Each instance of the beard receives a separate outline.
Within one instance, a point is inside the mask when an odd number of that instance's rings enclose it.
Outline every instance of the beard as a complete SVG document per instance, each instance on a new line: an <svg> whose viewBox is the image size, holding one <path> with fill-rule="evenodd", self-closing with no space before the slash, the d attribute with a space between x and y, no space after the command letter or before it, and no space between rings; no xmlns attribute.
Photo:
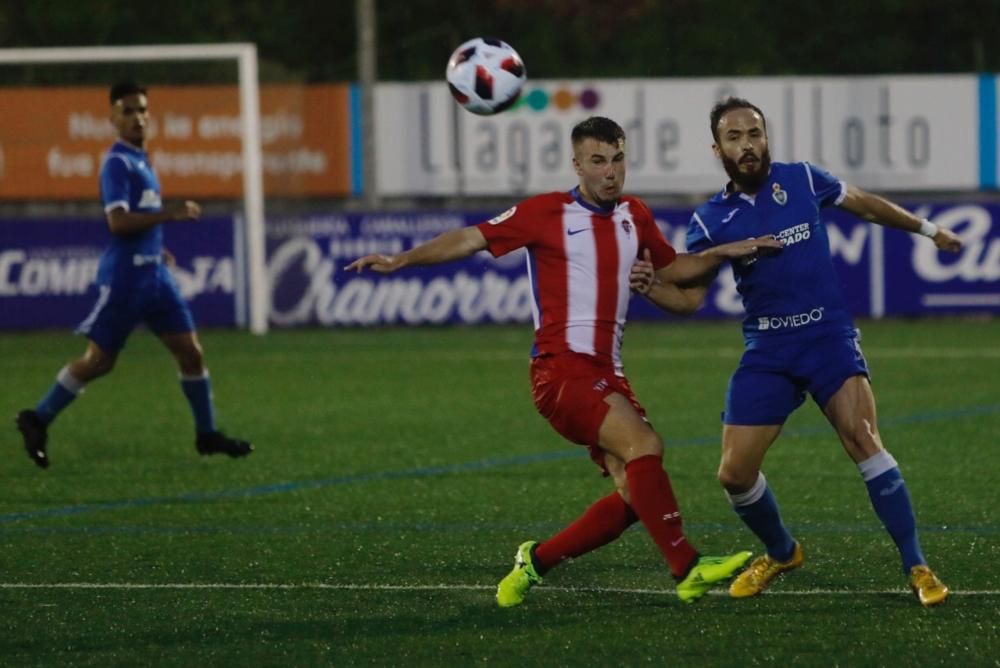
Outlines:
<svg viewBox="0 0 1000 668"><path fill-rule="evenodd" d="M765 150L761 156L757 169L752 172L742 172L736 160L723 156L722 161L725 171L734 184L742 191L749 193L756 193L768 178L771 161L769 150Z"/></svg>

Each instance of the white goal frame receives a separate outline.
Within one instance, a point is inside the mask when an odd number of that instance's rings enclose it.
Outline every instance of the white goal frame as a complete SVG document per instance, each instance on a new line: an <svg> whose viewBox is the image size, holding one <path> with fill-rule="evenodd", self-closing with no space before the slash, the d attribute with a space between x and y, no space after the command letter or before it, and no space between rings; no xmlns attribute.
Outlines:
<svg viewBox="0 0 1000 668"><path fill-rule="evenodd" d="M246 247L249 287L249 326L252 333L263 334L268 331L270 289L266 265L264 218L264 201L257 49L253 43L230 43L225 44L150 45L136 46L26 48L0 49L0 65L156 61L235 60L238 66L239 106L242 130L243 193L246 227ZM237 305L241 298L236 294Z"/></svg>

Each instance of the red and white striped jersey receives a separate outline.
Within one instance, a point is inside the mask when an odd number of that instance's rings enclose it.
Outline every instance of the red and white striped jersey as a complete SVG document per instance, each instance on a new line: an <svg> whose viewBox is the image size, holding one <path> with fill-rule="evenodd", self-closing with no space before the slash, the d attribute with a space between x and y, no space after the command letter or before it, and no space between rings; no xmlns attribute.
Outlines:
<svg viewBox="0 0 1000 668"><path fill-rule="evenodd" d="M677 254L664 238L647 206L637 198L624 195L612 210L596 209L579 198L578 189L567 192L548 193L529 198L491 220L478 225L488 244L489 251L495 258L523 246L527 249L528 270L532 288L535 343L532 356L561 353L569 351L595 356L600 363L611 365L621 375L623 367L620 352L630 294L629 275L632 264L648 247L655 269L663 268L674 260Z"/></svg>

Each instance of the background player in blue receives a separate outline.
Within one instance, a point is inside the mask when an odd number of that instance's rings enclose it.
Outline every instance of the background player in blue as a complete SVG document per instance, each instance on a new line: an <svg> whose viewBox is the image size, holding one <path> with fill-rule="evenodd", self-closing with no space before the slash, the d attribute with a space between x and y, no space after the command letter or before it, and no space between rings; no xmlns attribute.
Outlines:
<svg viewBox="0 0 1000 668"><path fill-rule="evenodd" d="M162 208L159 181L144 150L149 118L146 90L133 82L121 82L110 89L111 121L118 135L103 162L100 175L101 198L113 240L100 259L97 281L99 293L94 309L76 330L90 338L85 353L59 370L55 382L33 410L20 411L16 421L29 456L40 468L48 468L47 427L83 390L87 383L111 371L123 346L135 326L144 322L160 339L177 360L182 388L195 418L197 451L202 454L226 454L233 457L245 456L253 450L251 443L228 437L216 429L210 381L190 310L164 264L171 256L163 249L161 222L197 220L201 214L197 203L190 201L168 208Z"/></svg>
<svg viewBox="0 0 1000 668"><path fill-rule="evenodd" d="M819 215L821 208L836 205L867 221L930 237L939 249L957 253L962 244L954 234L916 217L888 200L848 185L809 163L771 163L764 114L747 100L730 98L715 106L710 115L714 151L731 180L724 189L696 210L688 226L687 251L696 252L729 241L771 234L785 244L777 253L763 247L757 256L731 262L746 313L743 325L746 350L730 382L723 416L722 455L718 476L737 514L765 545L767 551L734 580L729 591L734 598L759 594L775 576L803 564L803 549L783 525L774 495L760 469L767 450L780 433L783 423L810 393L836 431L848 455L856 462L875 511L898 547L910 585L923 605L934 605L947 599L948 589L927 566L918 539L913 509L896 461L883 447L876 422L876 409L858 333L848 313L832 263L827 236ZM685 290L692 311L702 304L708 287L702 284ZM655 283L648 294L656 302Z"/></svg>

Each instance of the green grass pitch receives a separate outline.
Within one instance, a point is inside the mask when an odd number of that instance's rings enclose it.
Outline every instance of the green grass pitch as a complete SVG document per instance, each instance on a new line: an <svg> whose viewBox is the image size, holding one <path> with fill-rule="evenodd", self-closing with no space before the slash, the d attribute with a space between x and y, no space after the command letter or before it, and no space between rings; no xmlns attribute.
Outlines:
<svg viewBox="0 0 1000 668"><path fill-rule="evenodd" d="M51 469L37 470L26 457L12 419L18 409L34 405L63 363L83 350L84 341L64 333L0 334L3 374L0 411L7 421L0 435L0 655L6 665L530 665L607 666L903 665L996 666L1000 655L1000 341L996 323L988 319L862 322L885 444L900 463L915 505L925 553L956 594L941 608L922 610L905 586L894 547L871 511L861 478L811 401L794 415L764 465L788 524L805 548L807 564L753 600L731 600L721 590L689 606L672 595L672 581L644 531L633 529L612 545L554 570L519 609L498 610L492 596L520 541L547 538L611 489L580 449L562 441L532 409L527 372L530 326L277 332L265 337L211 330L202 334L222 428L253 440L258 450L244 461L197 456L190 417L168 355L147 332L134 335L111 376L94 384L50 429ZM667 444L666 462L694 544L707 554L760 547L732 512L716 481L720 411L726 383L741 351L738 324L647 324L630 326L623 355L633 386Z"/></svg>

